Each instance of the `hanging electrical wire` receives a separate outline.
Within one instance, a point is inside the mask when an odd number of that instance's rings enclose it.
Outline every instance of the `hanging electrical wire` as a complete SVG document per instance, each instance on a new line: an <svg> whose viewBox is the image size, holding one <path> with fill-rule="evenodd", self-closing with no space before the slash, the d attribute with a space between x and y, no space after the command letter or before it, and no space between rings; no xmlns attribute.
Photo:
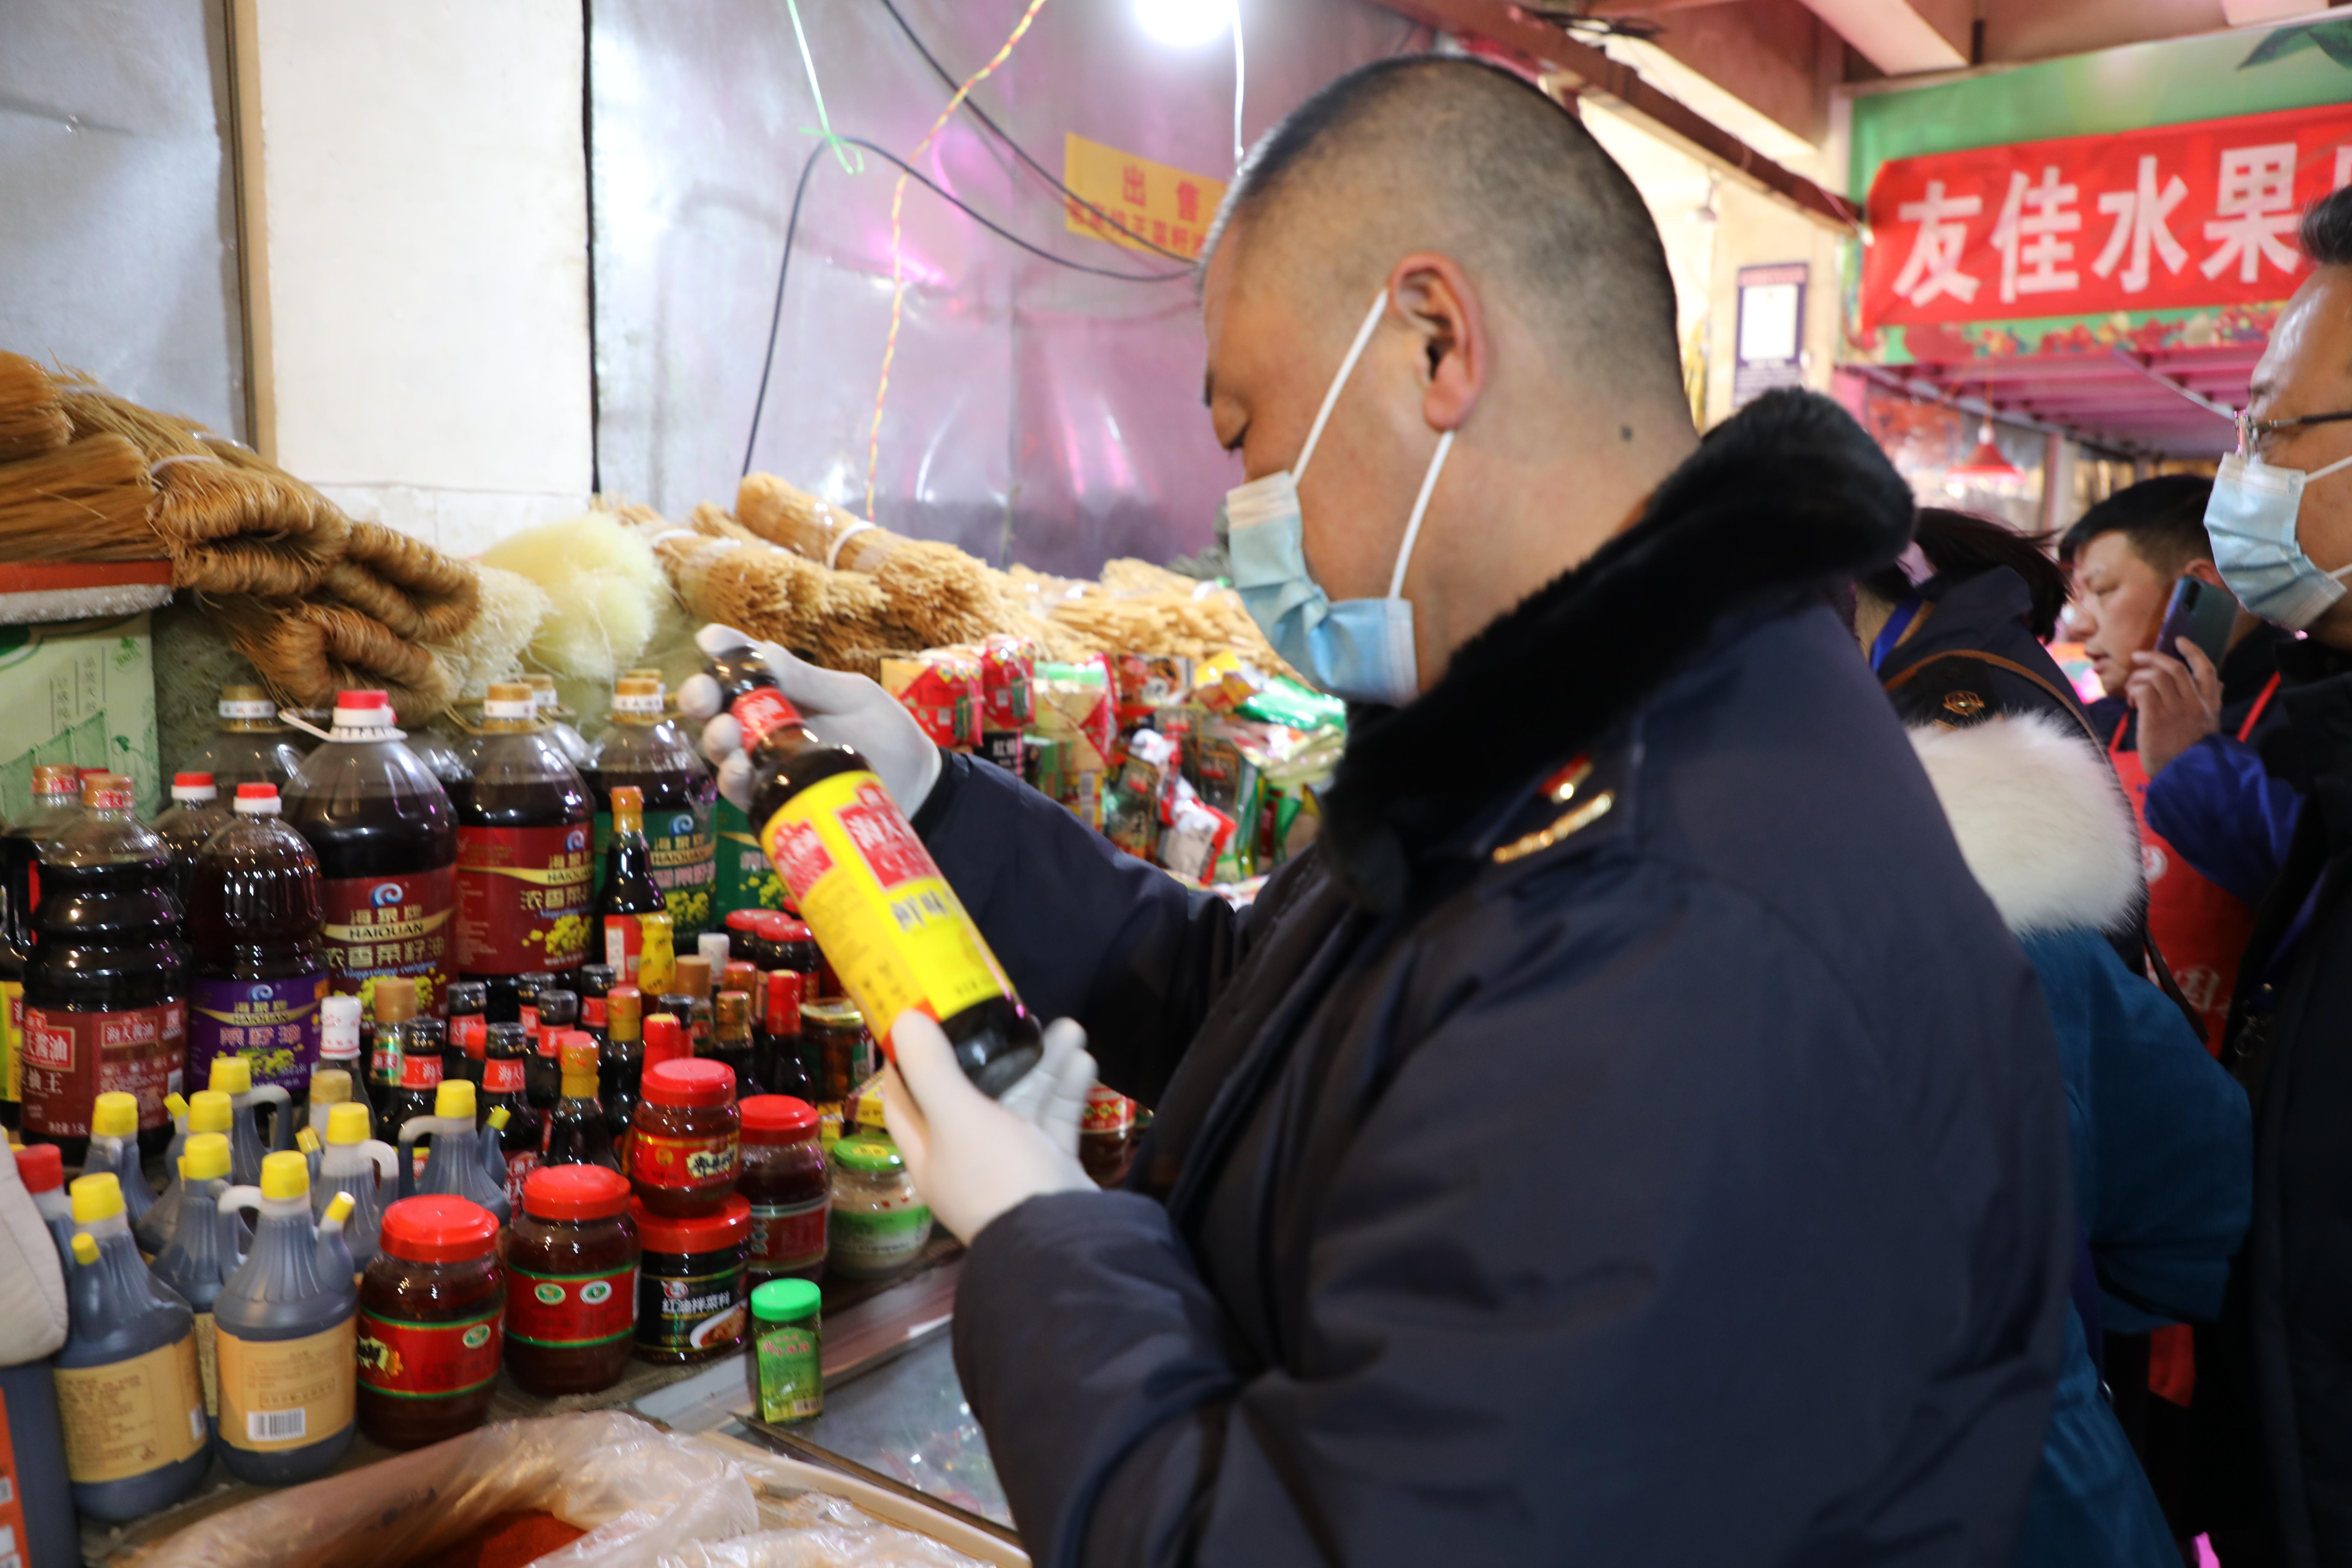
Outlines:
<svg viewBox="0 0 2352 1568"><path fill-rule="evenodd" d="M835 136L810 151L798 177L789 212L762 366L740 476L750 472L775 355L793 246L804 196L816 165L833 142L875 154L900 170L992 234L1037 258L1064 268L1119 282L1155 284L1187 279L1194 275L1192 267L1152 273L1137 273L1097 266L1062 257L1018 235L939 185L895 153L864 138Z"/></svg>
<svg viewBox="0 0 2352 1568"><path fill-rule="evenodd" d="M795 0L787 0L788 10L820 123L819 132L825 144L833 149L845 173L862 173L862 166L854 166L852 156L843 151L841 141L833 132L814 61Z"/></svg>
<svg viewBox="0 0 2352 1568"><path fill-rule="evenodd" d="M898 338L902 321L905 288L903 267L901 210L913 160L919 160L974 89L1006 60L1031 26L1045 0L1031 0L997 53L957 88L952 97L915 148L894 187L891 212L891 250L893 289L891 316L869 433L868 466L865 515L873 517L878 459L878 439Z"/></svg>

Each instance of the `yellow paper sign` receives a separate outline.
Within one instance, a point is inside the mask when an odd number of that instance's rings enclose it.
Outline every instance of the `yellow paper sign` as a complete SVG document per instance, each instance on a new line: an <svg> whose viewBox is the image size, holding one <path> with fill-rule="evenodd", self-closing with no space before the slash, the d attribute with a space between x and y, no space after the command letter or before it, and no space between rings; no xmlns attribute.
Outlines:
<svg viewBox="0 0 2352 1568"><path fill-rule="evenodd" d="M1066 133L1064 184L1100 212L1075 200L1066 200L1066 228L1150 254L1152 246L1185 258L1197 258L1227 186L1224 182L1145 159L1072 133Z"/></svg>

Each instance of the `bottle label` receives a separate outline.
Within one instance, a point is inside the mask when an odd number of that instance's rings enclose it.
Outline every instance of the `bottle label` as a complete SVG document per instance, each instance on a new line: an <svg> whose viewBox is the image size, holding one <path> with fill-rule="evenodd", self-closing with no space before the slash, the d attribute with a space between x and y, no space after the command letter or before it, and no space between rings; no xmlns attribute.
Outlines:
<svg viewBox="0 0 2352 1568"><path fill-rule="evenodd" d="M593 867L587 822L536 827L460 826L451 961L457 971L469 973L511 974L573 967L585 957Z"/></svg>
<svg viewBox="0 0 2352 1568"><path fill-rule="evenodd" d="M382 1317L362 1307L356 1315L357 1384L373 1393L398 1397L428 1399L452 1397L478 1390L497 1377L502 1348L501 1311L496 1310L457 1321L420 1323Z"/></svg>
<svg viewBox="0 0 2352 1568"><path fill-rule="evenodd" d="M147 1131L167 1124L164 1097L178 1089L185 1054L186 1002L174 1000L160 1006L117 1012L77 1012L26 1005L21 1040L23 1120L26 1131L60 1138L87 1136L96 1095L114 1091L131 1092L139 1101L139 1127Z"/></svg>
<svg viewBox="0 0 2352 1568"><path fill-rule="evenodd" d="M398 1025L383 1025L374 1028L371 1052L369 1076L372 1082L394 1087L400 1083L404 1065L405 1031Z"/></svg>
<svg viewBox="0 0 2352 1568"><path fill-rule="evenodd" d="M772 1423L811 1418L823 1412L823 1392L820 1328L816 1320L782 1323L757 1323L755 1335L757 1375L761 1419Z"/></svg>
<svg viewBox="0 0 2352 1568"><path fill-rule="evenodd" d="M929 1239L933 1216L928 1205L917 1205L879 1210L848 1208L836 1211L832 1217L831 1253L848 1266L874 1273L890 1268L918 1253Z"/></svg>
<svg viewBox="0 0 2352 1568"><path fill-rule="evenodd" d="M205 1412L208 1417L216 1416L219 1409L218 1394L216 1329L215 1314L209 1312L194 1313L195 1335L200 1381Z"/></svg>
<svg viewBox="0 0 2352 1568"><path fill-rule="evenodd" d="M524 1092L526 1077L525 1063L520 1058L485 1059L483 1071L482 1090L485 1095L499 1094L519 1094Z"/></svg>
<svg viewBox="0 0 2352 1568"><path fill-rule="evenodd" d="M583 1029L604 1029L608 1021L607 998L604 996L583 995L580 999L580 1026Z"/></svg>
<svg viewBox="0 0 2352 1568"><path fill-rule="evenodd" d="M732 1345L741 1335L746 1319L746 1273L740 1262L712 1272L689 1274L658 1274L642 1267L638 1275L637 1337L639 1345L655 1351L687 1352Z"/></svg>
<svg viewBox="0 0 2352 1568"><path fill-rule="evenodd" d="M1133 1123L1133 1101L1098 1082L1090 1089L1081 1114L1079 1126L1082 1132L1115 1133L1129 1131Z"/></svg>
<svg viewBox="0 0 2352 1568"><path fill-rule="evenodd" d="M357 1334L356 1319L347 1318L330 1329L292 1341L251 1342L226 1331L217 1334L220 1436L226 1444L245 1452L280 1453L327 1440L352 1425L355 1412L352 1369Z"/></svg>
<svg viewBox="0 0 2352 1568"><path fill-rule="evenodd" d="M784 1205L753 1205L748 1257L750 1268L756 1276L812 1268L824 1259L828 1244L829 1198L822 1196L803 1204Z"/></svg>
<svg viewBox="0 0 2352 1568"><path fill-rule="evenodd" d="M744 812L721 797L714 809L714 833L718 845L717 907L721 910L761 909L783 910L789 907L783 884L770 862Z"/></svg>
<svg viewBox="0 0 2352 1568"><path fill-rule="evenodd" d="M523 1190L529 1175L541 1164L541 1152L534 1150L527 1150L506 1154L508 1195L510 1213L520 1213L523 1205ZM541 1132L543 1141L547 1131L542 1123Z"/></svg>
<svg viewBox="0 0 2352 1568"><path fill-rule="evenodd" d="M455 902L456 868L444 867L411 875L321 879L325 921L321 932L335 992L361 996L364 1010L373 1012L373 979L384 974L415 977L419 984L419 1007L436 1012L446 974L446 952Z"/></svg>
<svg viewBox="0 0 2352 1568"><path fill-rule="evenodd" d="M736 699L729 710L740 727L743 751L748 754L757 751L761 741L783 725L800 723L803 718L793 705L772 686L751 689Z"/></svg>
<svg viewBox="0 0 2352 1568"><path fill-rule="evenodd" d="M509 1266L508 1336L515 1342L550 1348L573 1348L604 1343L635 1332L637 1300L636 1272L635 1267L588 1274L542 1274Z"/></svg>
<svg viewBox="0 0 2352 1568"><path fill-rule="evenodd" d="M661 994L675 980L674 927L666 915L611 914L603 917L604 963L615 971L615 984L635 984L649 998Z"/></svg>
<svg viewBox="0 0 2352 1568"><path fill-rule="evenodd" d="M717 1137L684 1138L656 1134L639 1127L632 1130L629 1173L633 1181L663 1188L692 1188L734 1180L740 1166L740 1136L734 1132Z"/></svg>
<svg viewBox="0 0 2352 1568"><path fill-rule="evenodd" d="M761 843L824 951L879 1040L900 1013L913 1007L942 1020L992 998L1011 998L1013 991L983 939L898 806L873 773L855 770L821 779L787 800L761 829Z"/></svg>
<svg viewBox="0 0 2352 1568"><path fill-rule="evenodd" d="M192 1334L138 1356L93 1367L53 1371L69 1480L82 1485L122 1480L184 1461L202 1450L209 1434L199 1385L194 1339Z"/></svg>
<svg viewBox="0 0 2352 1568"><path fill-rule="evenodd" d="M399 1086L406 1089L424 1089L435 1088L443 1080L444 1060L440 1055L429 1052L412 1054L403 1053L399 1068Z"/></svg>
<svg viewBox="0 0 2352 1568"><path fill-rule="evenodd" d="M18 980L0 980L0 1100L19 1101L23 1100L20 1041L23 1024L23 985Z"/></svg>
<svg viewBox="0 0 2352 1568"><path fill-rule="evenodd" d="M278 1084L297 1094L306 1093L309 1078L319 1058L320 1045L320 1005L330 988L324 971L297 977L258 981L199 979L193 982L189 1007L187 1052L190 1079L197 1082L209 1082L210 1063L216 1058L244 1057L250 1064L254 1085Z"/></svg>
<svg viewBox="0 0 2352 1568"><path fill-rule="evenodd" d="M666 908L678 933L690 938L715 925L719 910L719 841L713 826L713 807L704 804L688 808L647 806L643 826L650 853L650 877L665 896ZM612 836L609 810L600 810L594 818L593 864L603 867Z"/></svg>
<svg viewBox="0 0 2352 1568"><path fill-rule="evenodd" d="M475 1061L482 1061L486 1056L487 1019L482 1014L454 1016L449 1021L449 1041Z"/></svg>

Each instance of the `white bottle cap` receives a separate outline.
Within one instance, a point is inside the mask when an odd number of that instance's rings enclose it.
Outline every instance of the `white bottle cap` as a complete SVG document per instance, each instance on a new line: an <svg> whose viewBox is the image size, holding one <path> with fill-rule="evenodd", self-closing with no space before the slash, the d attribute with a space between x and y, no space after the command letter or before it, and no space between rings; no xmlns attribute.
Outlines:
<svg viewBox="0 0 2352 1568"><path fill-rule="evenodd" d="M360 1048L361 1002L358 996L337 994L325 997L320 1004L321 1033L320 1055L322 1059L356 1058Z"/></svg>
<svg viewBox="0 0 2352 1568"><path fill-rule="evenodd" d="M698 955L709 964L714 974L721 973L730 958L730 945L729 936L723 932L706 932L698 935L697 949Z"/></svg>
<svg viewBox="0 0 2352 1568"><path fill-rule="evenodd" d="M239 784L233 805L234 813L244 816L279 816L282 810L282 804L276 785L266 782Z"/></svg>

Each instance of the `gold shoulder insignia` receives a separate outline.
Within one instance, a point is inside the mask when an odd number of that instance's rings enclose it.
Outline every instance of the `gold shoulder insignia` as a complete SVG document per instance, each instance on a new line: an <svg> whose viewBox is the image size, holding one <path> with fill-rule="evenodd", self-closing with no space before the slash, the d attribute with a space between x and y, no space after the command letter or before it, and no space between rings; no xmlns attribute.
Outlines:
<svg viewBox="0 0 2352 1568"><path fill-rule="evenodd" d="M1945 695L1942 705L1946 710L1962 718L1972 718L1984 710L1986 704L1984 699L1976 692L1969 690L1956 690Z"/></svg>
<svg viewBox="0 0 2352 1568"><path fill-rule="evenodd" d="M1491 858L1495 864L1507 864L1553 846L1576 833L1608 813L1613 805L1613 792L1605 790L1559 817L1548 826L1522 837L1492 851Z"/></svg>

